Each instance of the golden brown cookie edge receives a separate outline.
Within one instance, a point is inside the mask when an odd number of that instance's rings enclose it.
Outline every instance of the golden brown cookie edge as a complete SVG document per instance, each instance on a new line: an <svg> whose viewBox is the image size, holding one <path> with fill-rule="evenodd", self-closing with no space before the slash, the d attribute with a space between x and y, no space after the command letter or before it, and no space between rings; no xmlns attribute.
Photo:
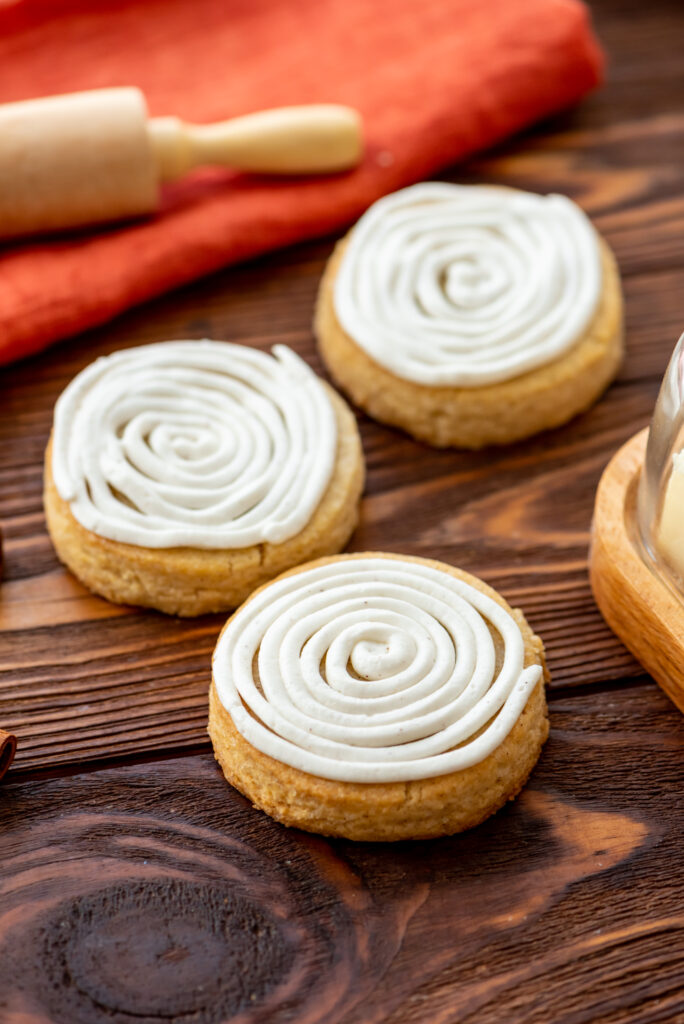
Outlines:
<svg viewBox="0 0 684 1024"><path fill-rule="evenodd" d="M285 764L258 750L239 733L219 699L213 679L210 689L209 732L216 757L227 780L256 806L281 823L315 833L365 841L392 841L429 838L452 834L477 825L518 794L537 761L549 732L543 680L537 685L511 732L497 749L482 762L467 769L430 779L391 783L349 783L323 779ZM374 557L412 561L444 571L475 586L511 613L519 624L525 642L525 665L539 664L548 680L542 641L530 628L520 609L512 609L501 595L475 576L436 560L379 552L366 552L318 559L282 574L278 579L343 559ZM260 587L246 603L264 589Z"/></svg>
<svg viewBox="0 0 684 1024"><path fill-rule="evenodd" d="M376 420L402 429L418 439L437 447L458 447L473 449L510 443L561 425L594 404L615 376L623 358L623 304L620 278L615 259L606 241L599 236L604 281L600 306L589 328L565 355L551 363L507 381L476 388L430 387L399 378L370 357L342 328L335 314L333 292L337 271L352 230L337 245L324 270L315 306L314 329L322 359L335 382L355 404Z"/></svg>
<svg viewBox="0 0 684 1024"><path fill-rule="evenodd" d="M337 552L344 547L358 522L360 500L365 476L363 453L355 417L348 405L329 385L325 384L334 406L338 427L338 447L334 472L327 489L307 526L293 538L278 544L265 543L241 549L198 549L187 547L155 549L128 544L102 537L82 526L72 514L68 504L57 492L51 469L52 435L46 448L44 473L44 505L48 532L58 557L81 582L93 592L115 603L149 607L170 614L193 616L235 608L257 587L287 569L309 559Z"/></svg>

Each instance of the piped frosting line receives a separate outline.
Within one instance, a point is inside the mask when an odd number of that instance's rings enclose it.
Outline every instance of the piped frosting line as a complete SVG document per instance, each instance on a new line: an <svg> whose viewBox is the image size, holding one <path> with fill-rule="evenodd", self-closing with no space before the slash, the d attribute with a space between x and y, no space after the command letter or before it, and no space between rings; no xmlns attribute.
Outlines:
<svg viewBox="0 0 684 1024"><path fill-rule="evenodd" d="M241 735L260 751L284 763L319 777L346 782L389 782L428 778L471 767L488 757L508 736L543 673L539 665L526 667L523 635L514 618L497 602L464 581L429 566L405 560L368 557L336 561L275 581L242 606L229 622L218 641L213 660L214 682L220 699ZM504 659L499 667L490 626L500 638Z"/></svg>
<svg viewBox="0 0 684 1024"><path fill-rule="evenodd" d="M168 342L124 350L99 359L78 374L58 399L54 420L52 468L56 489L80 524L104 538L150 548L189 547L208 549L240 548L264 542L280 543L299 533L309 522L331 479L336 459L337 431L334 409L324 385L298 356L285 346L276 346L271 355L243 346L209 340Z"/></svg>
<svg viewBox="0 0 684 1024"><path fill-rule="evenodd" d="M588 328L597 311L603 286L599 238L584 212L568 198L558 195L544 196L495 187L424 183L394 193L373 204L353 229L337 271L333 298L336 317L344 330L373 360L399 377L428 386L478 387L505 381L552 362L570 350Z"/></svg>

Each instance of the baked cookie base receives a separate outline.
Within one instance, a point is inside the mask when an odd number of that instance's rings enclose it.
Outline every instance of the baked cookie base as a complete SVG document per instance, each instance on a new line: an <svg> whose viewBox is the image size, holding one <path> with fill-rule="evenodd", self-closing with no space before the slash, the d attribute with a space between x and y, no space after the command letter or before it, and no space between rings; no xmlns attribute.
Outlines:
<svg viewBox="0 0 684 1024"><path fill-rule="evenodd" d="M593 404L615 376L623 356L623 323L621 283L615 259L607 244L600 238L604 285L600 305L592 324L570 351L552 363L504 382L475 388L425 386L398 377L373 360L341 327L334 309L334 284L349 235L338 243L326 267L319 290L313 326L322 357L335 381L359 407L376 420L401 428L418 439L437 447L479 448L510 443L564 423Z"/></svg>
<svg viewBox="0 0 684 1024"><path fill-rule="evenodd" d="M311 520L299 534L280 544L263 543L240 549L198 549L187 547L154 549L132 545L103 538L82 526L71 513L69 506L56 491L51 468L51 439L46 452L44 502L48 531L59 558L91 591L116 603L138 605L181 616L192 616L235 608L257 587L287 569L304 561L341 551L357 524L360 499L364 481L363 453L354 415L338 394L328 387L335 411L338 429L338 450L333 476Z"/></svg>
<svg viewBox="0 0 684 1024"><path fill-rule="evenodd" d="M486 759L470 768L429 779L388 783L352 783L327 780L286 765L259 751L237 731L230 715L222 705L212 680L209 699L209 732L216 757L227 780L261 810L283 824L325 835L364 841L391 841L432 838L452 834L479 824L520 792L538 759L549 730L543 680L537 685L508 737ZM542 642L532 631L520 611L512 608L493 590L477 578L442 563L417 558L411 559L446 571L478 588L512 613L522 630L525 646L525 665L540 664L547 675ZM297 572L314 567L309 563L292 571ZM373 557L394 557L372 553ZM314 564L325 564L326 558Z"/></svg>

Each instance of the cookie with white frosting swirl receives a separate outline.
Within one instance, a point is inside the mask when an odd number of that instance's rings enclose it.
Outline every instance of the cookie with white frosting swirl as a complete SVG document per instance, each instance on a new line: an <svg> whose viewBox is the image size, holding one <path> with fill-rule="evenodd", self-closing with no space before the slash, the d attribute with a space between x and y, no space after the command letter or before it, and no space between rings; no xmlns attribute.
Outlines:
<svg viewBox="0 0 684 1024"><path fill-rule="evenodd" d="M206 340L167 342L123 350L99 359L79 373L58 399L46 462L45 504L48 528L60 558L89 588L113 601L145 605L187 616L236 607L260 583L308 558L341 550L355 525L363 479L363 460L355 421L346 404L290 349L277 345L272 355L240 345Z"/></svg>
<svg viewBox="0 0 684 1024"><path fill-rule="evenodd" d="M321 353L335 379L366 412L435 445L474 448L513 441L562 423L594 402L616 373L622 355L622 304L619 277L612 254L581 209L564 195L543 196L506 188L431 182L404 189L375 202L334 252L321 283L315 322Z"/></svg>
<svg viewBox="0 0 684 1024"><path fill-rule="evenodd" d="M228 780L257 805L282 822L315 832L371 840L415 838L448 834L477 824L519 791L535 763L547 734L543 647L522 616L480 580L442 563L405 556L372 553L320 559L283 575L254 593L226 624L214 652L209 727L216 755Z"/></svg>

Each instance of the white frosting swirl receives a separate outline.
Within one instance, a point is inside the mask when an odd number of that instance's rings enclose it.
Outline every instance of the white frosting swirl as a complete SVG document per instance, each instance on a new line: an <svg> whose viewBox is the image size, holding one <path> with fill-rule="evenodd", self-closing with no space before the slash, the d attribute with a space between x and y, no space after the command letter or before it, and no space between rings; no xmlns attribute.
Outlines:
<svg viewBox="0 0 684 1024"><path fill-rule="evenodd" d="M267 586L238 610L220 636L213 658L214 682L220 699L241 735L259 750L284 763L323 778L353 782L387 782L427 778L463 769L481 761L501 744L517 720L543 672L538 664L524 669L524 642L519 626L509 612L468 583L423 563L370 556L345 558L289 576ZM505 652L499 669L490 625L500 638Z"/></svg>
<svg viewBox="0 0 684 1024"><path fill-rule="evenodd" d="M168 342L124 350L97 360L75 377L58 400L55 411L52 468L57 490L81 525L103 537L149 548L184 546L208 549L240 548L263 542L282 542L300 532L310 520L330 481L336 458L337 432L334 408L322 382L297 355L285 346L276 346L271 355L240 345L205 340Z"/></svg>
<svg viewBox="0 0 684 1024"><path fill-rule="evenodd" d="M558 195L543 196L495 187L424 183L393 193L372 205L353 230L334 282L334 307L338 321L350 337L378 363L399 377L424 385L474 387L504 381L551 362L572 348L597 312L603 282L598 237L586 215L568 198Z"/></svg>

